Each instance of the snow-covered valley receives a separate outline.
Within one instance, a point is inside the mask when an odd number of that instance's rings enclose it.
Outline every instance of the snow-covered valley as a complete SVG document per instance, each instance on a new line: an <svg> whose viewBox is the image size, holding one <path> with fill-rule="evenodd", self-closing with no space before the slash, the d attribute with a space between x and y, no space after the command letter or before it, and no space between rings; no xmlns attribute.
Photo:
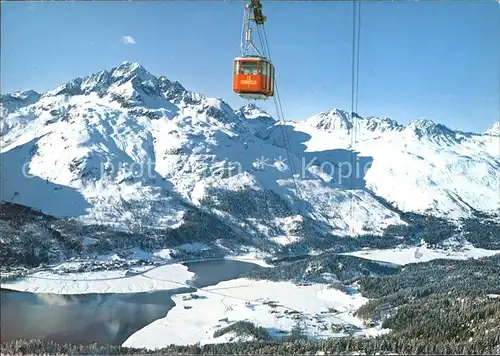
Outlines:
<svg viewBox="0 0 500 356"><path fill-rule="evenodd" d="M500 253L496 251L452 246L441 253L424 245L416 248L369 251L358 251L342 257L346 262L351 261L355 265L339 263L338 268L346 273L326 272L321 264L322 255L305 259L305 265L295 272L294 281L284 278L266 277L266 270L289 268L285 266L272 266L254 256L233 256L224 260L210 259L185 263L167 263L155 266L138 266L125 270L108 270L93 272L78 272L79 262L67 262L52 267L46 271L2 283L2 293L9 291L28 292L37 298L41 304L50 307L57 319L72 323L73 318L81 318L81 330L89 322L85 307L90 308L96 302L78 300L86 295L104 297L98 308L106 315L106 319L91 315L92 322L105 332L108 338L100 337L103 343L118 342L128 347L155 349L171 345L206 344L252 340L257 340L255 335L242 333L236 326L243 322L251 323L261 328L273 339L289 338L298 327L307 339L323 339L350 335L368 337L386 334L392 330L382 328L380 321L367 319L356 315L357 310L370 300L358 291L357 284L349 281L356 273L357 258L372 260L361 271L368 269L371 276L392 274L398 270L397 264L422 263L441 258L455 259L478 258ZM64 338L74 341L73 335L79 335L81 342L90 343L95 334L81 331L61 337L59 320L42 329L24 327L24 331L13 328L11 334L19 336L19 332L31 337ZM149 321L145 323L141 317L130 325L125 322L136 308L146 308L151 302L157 306L145 310ZM27 302L22 310L28 322L43 313ZM108 299L121 295L114 304L121 308L121 316L116 315L108 319L114 310ZM163 301L152 302L147 299L160 292L164 294ZM8 304L17 299L6 293L4 303ZM209 275L209 281L195 278L198 273ZM10 308L6 308L6 320L11 320L9 313ZM313 276L322 277L323 281L317 282ZM326 256L325 262L332 258ZM257 269L263 272L253 273Z"/></svg>
<svg viewBox="0 0 500 356"><path fill-rule="evenodd" d="M367 300L353 289L346 291L331 288L326 284L310 283L276 282L244 278L238 278L238 270L243 271L240 265L225 261L221 265L219 261L198 261L198 273L210 273L211 281L207 287L193 279L195 273L189 271L185 264L171 264L150 268L136 268L127 271L114 271L71 273L62 273L61 270L77 266L62 265L56 266L50 272L36 273L21 279L6 282L2 284L3 293L9 290L35 293L43 303L49 303L54 308L58 306L65 307L72 301L67 297L98 294L128 295L131 303L136 293L171 291L174 305L169 307L165 300L165 310L168 314L130 335L123 346L145 347L152 349L172 344L192 344L200 341L206 343L243 340L240 336L230 332L221 337L213 336L216 331L237 322L246 321L265 328L273 338L282 338L288 335L297 323L304 323L302 332L310 338L323 338L352 334L373 335L386 332L378 327L364 325L363 320L352 315ZM232 270L233 278L214 284L221 277L213 276L228 270ZM244 264L267 266L259 268L274 268L259 261L246 258ZM95 323L104 327L108 325L96 317ZM216 263L215 269L206 272L212 262ZM65 299L59 300L55 295L61 295ZM115 323L122 324L119 316ZM181 336L177 330L183 330Z"/></svg>

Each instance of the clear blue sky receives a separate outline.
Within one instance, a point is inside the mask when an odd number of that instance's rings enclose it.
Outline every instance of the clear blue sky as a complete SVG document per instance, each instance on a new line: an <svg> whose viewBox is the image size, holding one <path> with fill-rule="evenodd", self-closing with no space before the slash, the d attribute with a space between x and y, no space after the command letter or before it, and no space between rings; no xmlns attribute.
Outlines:
<svg viewBox="0 0 500 356"><path fill-rule="evenodd" d="M164 75L183 84L187 89L223 99L235 108L246 103L232 92L232 61L240 52L240 35L244 1L166 2L49 2L42 3L2 2L1 61L2 93L31 89L41 92L55 88L71 79L115 66L126 60L140 63L154 75ZM360 74L358 111L361 116L388 116L404 124L419 117L425 117L460 130L482 132L499 119L500 75L500 5L495 2L476 2L466 1L410 2L362 2L361 9ZM318 112L334 108L351 110L352 2L263 2L263 9L268 18L266 26L273 59L277 68L278 83L286 119L300 120ZM132 36L136 44L122 44L121 36ZM261 105L274 115L273 101Z"/></svg>

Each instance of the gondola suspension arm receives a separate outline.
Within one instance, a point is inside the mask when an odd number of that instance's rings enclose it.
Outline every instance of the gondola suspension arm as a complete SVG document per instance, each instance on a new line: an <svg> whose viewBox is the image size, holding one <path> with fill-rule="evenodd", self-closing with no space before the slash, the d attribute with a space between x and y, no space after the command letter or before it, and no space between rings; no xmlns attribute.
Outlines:
<svg viewBox="0 0 500 356"><path fill-rule="evenodd" d="M244 16L242 33L241 44L241 51L242 57L247 56L250 48L253 48L258 55L261 56L261 52L257 48L254 43L252 39L252 30L250 22L253 18L251 17L252 5L246 4L244 12Z"/></svg>

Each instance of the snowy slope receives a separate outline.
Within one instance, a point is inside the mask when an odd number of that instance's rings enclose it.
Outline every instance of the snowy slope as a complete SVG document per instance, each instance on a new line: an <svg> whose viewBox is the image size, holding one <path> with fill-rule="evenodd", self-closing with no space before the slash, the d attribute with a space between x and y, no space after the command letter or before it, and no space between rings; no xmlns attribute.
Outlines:
<svg viewBox="0 0 500 356"><path fill-rule="evenodd" d="M268 114L251 103L235 111L222 100L187 91L181 84L163 77L155 77L139 64L125 62L117 67L73 80L45 94L30 92L2 95L1 200L27 205L56 216L74 216L84 221L111 225L129 230L135 226L177 229L195 223L200 234L210 239L213 232L198 212L206 212L222 221L228 229L250 239L277 241L302 239L321 231L340 235L378 233L387 225L402 223L397 213L384 200L394 202L400 209L420 211L429 208L436 214L461 215L472 209L492 210L498 202L499 156L495 152L498 136L457 133L431 122L417 122L404 127L389 119L351 119L347 113L337 110L321 114L303 122L280 125ZM292 179L289 159L283 145L283 129L288 132L297 180ZM353 157L359 161L350 178L346 178ZM315 157L320 166L307 165Z"/></svg>
<svg viewBox="0 0 500 356"><path fill-rule="evenodd" d="M357 293L350 294L318 284L298 286L290 282L257 281L243 278L239 278L197 290L198 299L182 300L186 295L175 295L173 299L176 305L165 317L157 320L134 333L124 342L122 346L152 349L160 348L173 344L184 345L197 343L204 344L226 342L230 340L224 336L214 337L214 332L238 321L245 320L267 329L271 337L279 339L288 334L297 323L300 314L304 334L310 339L322 339L352 335L375 336L388 333L390 329L382 329L380 325L373 327L366 327L361 319L352 314L369 300ZM334 330L331 324L339 329ZM183 330L181 334L176 331Z"/></svg>
<svg viewBox="0 0 500 356"><path fill-rule="evenodd" d="M498 130L498 124L484 135L455 131L426 119L420 119L412 122L405 127L390 119L353 117L343 110L331 110L296 123L287 123L288 134L295 153L304 157L308 165L314 166L319 176L327 180L332 180L346 189L358 188L381 197L403 211L428 212L440 216L455 218L469 215L474 209L487 212L497 212L500 207L500 138L492 134ZM271 127L261 137L269 141L282 145L281 132L275 127ZM348 174L350 166L354 167L352 176ZM346 153L346 149L353 150Z"/></svg>
<svg viewBox="0 0 500 356"><path fill-rule="evenodd" d="M492 136L500 136L500 121L497 121L492 127L485 131L485 135Z"/></svg>

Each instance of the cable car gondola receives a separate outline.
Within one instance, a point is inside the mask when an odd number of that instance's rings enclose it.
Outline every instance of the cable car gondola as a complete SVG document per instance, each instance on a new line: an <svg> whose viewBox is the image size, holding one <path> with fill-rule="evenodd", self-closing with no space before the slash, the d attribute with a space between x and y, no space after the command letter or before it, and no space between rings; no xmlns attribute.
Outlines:
<svg viewBox="0 0 500 356"><path fill-rule="evenodd" d="M274 66L269 60L261 56L247 56L235 58L234 63L233 90L240 96L247 99L264 100L274 95Z"/></svg>
<svg viewBox="0 0 500 356"><path fill-rule="evenodd" d="M273 65L269 59L261 55L259 50L257 49L252 40L252 29L250 25L251 20L255 22L258 26L264 24L266 18L262 13L260 0L253 0L245 6L241 44L241 56L234 59L233 76L233 91L243 98L257 100L265 100L274 95L274 76L275 70ZM248 51L251 46L258 55L248 55Z"/></svg>

